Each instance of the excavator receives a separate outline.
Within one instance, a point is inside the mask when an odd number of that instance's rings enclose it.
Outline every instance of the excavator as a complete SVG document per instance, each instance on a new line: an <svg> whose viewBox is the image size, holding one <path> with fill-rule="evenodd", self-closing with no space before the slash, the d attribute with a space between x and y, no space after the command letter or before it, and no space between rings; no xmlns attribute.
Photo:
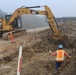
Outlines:
<svg viewBox="0 0 76 75"><path fill-rule="evenodd" d="M23 6L15 10L15 12L11 15L5 15L5 18L2 18L1 16L0 21L0 34L1 34L3 39L9 39L10 38L10 34L9 31L12 31L14 37L20 35L27 33L26 32L26 30L22 30L21 27L22 29L22 24L20 19L20 24L18 24L18 19L19 19L21 15L25 14L28 15L26 14L37 15L39 14L40 15L45 15L47 17L48 23L51 29L52 33L50 33L50 37L55 40L58 41L59 40L65 43L67 43L65 42L69 39L67 35L62 35L58 25L52 12L48 6L44 5L45 6L35 6L29 7ZM31 8L41 8L39 7L44 7L44 10L34 10Z"/></svg>

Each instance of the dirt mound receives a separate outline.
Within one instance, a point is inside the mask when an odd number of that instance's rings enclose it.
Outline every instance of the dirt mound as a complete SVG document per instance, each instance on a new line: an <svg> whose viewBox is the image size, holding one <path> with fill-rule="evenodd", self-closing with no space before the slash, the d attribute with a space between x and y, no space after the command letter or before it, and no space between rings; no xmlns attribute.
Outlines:
<svg viewBox="0 0 76 75"><path fill-rule="evenodd" d="M64 22L64 23L60 25L60 28L62 32L70 35L71 34L74 32L75 34L76 28L76 21L68 21Z"/></svg>
<svg viewBox="0 0 76 75"><path fill-rule="evenodd" d="M76 34L75 32L76 30L76 22L74 21L66 21L66 22L61 25L60 26L60 30L61 28L62 32L67 34L71 36L71 35L75 34ZM73 33L74 34L72 34L72 33Z"/></svg>
<svg viewBox="0 0 76 75"><path fill-rule="evenodd" d="M59 25L60 27L61 32L64 36L64 34L68 35L70 41L69 42L71 47L76 47L76 21L73 21L69 20L63 23L64 24Z"/></svg>

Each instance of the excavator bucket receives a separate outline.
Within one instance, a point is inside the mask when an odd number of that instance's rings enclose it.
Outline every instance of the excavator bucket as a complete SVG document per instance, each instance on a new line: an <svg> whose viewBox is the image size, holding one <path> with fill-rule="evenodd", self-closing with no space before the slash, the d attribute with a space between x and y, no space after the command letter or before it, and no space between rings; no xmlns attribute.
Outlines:
<svg viewBox="0 0 76 75"><path fill-rule="evenodd" d="M70 43L70 40L68 35L55 36L52 34L50 34L51 39L54 40L55 45L56 44L64 44L62 45L68 48Z"/></svg>

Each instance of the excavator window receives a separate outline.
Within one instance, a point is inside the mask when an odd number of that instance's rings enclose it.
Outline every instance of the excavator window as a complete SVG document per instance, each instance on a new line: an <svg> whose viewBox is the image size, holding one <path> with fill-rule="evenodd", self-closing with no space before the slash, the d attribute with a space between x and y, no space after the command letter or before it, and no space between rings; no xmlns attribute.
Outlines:
<svg viewBox="0 0 76 75"><path fill-rule="evenodd" d="M5 15L6 22L8 22L10 18L12 15Z"/></svg>
<svg viewBox="0 0 76 75"><path fill-rule="evenodd" d="M2 15L0 13L0 19L2 19Z"/></svg>
<svg viewBox="0 0 76 75"><path fill-rule="evenodd" d="M0 29L2 29L2 22L0 22Z"/></svg>
<svg viewBox="0 0 76 75"><path fill-rule="evenodd" d="M12 23L12 28L19 28L17 29L22 28L22 22L20 17L17 17L17 19L16 17Z"/></svg>
<svg viewBox="0 0 76 75"><path fill-rule="evenodd" d="M19 16L17 24L17 28L22 28L22 22L20 17Z"/></svg>

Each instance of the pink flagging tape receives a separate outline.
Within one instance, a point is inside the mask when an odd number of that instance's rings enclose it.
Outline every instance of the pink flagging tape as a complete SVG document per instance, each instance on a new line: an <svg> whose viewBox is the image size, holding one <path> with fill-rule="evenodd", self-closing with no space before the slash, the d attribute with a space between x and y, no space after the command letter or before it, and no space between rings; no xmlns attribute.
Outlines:
<svg viewBox="0 0 76 75"><path fill-rule="evenodd" d="M17 71L17 75L20 75L21 68L22 60L22 46L20 46L18 59L18 66Z"/></svg>
<svg viewBox="0 0 76 75"><path fill-rule="evenodd" d="M20 58L19 66L18 71L19 73L21 70L22 58Z"/></svg>

